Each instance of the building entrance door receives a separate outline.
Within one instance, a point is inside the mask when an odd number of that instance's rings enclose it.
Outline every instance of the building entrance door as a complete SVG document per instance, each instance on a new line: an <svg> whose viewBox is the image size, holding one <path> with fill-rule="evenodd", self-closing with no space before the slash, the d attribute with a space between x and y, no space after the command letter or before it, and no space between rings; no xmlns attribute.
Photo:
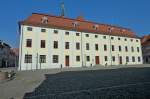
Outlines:
<svg viewBox="0 0 150 99"><path fill-rule="evenodd" d="M122 57L120 55L119 60L119 64L122 64Z"/></svg>
<svg viewBox="0 0 150 99"><path fill-rule="evenodd" d="M69 55L65 56L65 64L68 68L69 66L69 56L67 56Z"/></svg>
<svg viewBox="0 0 150 99"><path fill-rule="evenodd" d="M95 61L96 65L99 64L99 56L95 56Z"/></svg>

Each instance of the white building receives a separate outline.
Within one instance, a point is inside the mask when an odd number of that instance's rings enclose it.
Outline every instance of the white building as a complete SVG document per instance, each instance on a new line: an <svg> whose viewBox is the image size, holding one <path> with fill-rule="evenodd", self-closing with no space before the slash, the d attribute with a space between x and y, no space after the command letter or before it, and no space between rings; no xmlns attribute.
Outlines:
<svg viewBox="0 0 150 99"><path fill-rule="evenodd" d="M43 14L34 13L24 21L19 22L20 30L20 39L19 66L19 70L45 69L54 68L69 67L73 67L92 66L100 64L99 66L111 65L115 65L142 64L142 59L141 44L140 39L135 36L135 33L128 29L120 27L86 21L83 17L79 17L76 19L72 19L59 16L54 16Z"/></svg>

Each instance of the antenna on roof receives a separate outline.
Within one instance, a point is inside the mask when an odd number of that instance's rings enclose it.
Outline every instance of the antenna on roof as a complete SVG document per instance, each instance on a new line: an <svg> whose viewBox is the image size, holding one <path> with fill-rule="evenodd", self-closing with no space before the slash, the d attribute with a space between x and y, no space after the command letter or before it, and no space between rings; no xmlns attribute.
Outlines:
<svg viewBox="0 0 150 99"><path fill-rule="evenodd" d="M65 10L64 1L62 0L61 5L61 16L65 16Z"/></svg>

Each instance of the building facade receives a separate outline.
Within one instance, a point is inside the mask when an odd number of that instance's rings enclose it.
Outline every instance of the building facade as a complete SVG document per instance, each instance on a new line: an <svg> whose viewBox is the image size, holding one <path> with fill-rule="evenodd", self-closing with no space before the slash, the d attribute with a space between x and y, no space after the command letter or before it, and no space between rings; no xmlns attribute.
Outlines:
<svg viewBox="0 0 150 99"><path fill-rule="evenodd" d="M142 45L143 58L143 62L146 63L150 64L150 34L145 36L144 36L141 41Z"/></svg>
<svg viewBox="0 0 150 99"><path fill-rule="evenodd" d="M19 54L17 54L13 51L15 50L13 49L6 43L0 40L0 68L16 67L18 66L18 62L19 58L18 60ZM17 52L19 52L18 50Z"/></svg>
<svg viewBox="0 0 150 99"><path fill-rule="evenodd" d="M19 22L20 30L20 39L19 66L19 70L45 69L52 68L75 67L79 67L99 65L99 64L104 66L108 65L121 65L142 64L143 61L142 58L141 44L140 39L135 36L135 33L128 29L109 25L96 23L87 21L82 17L78 17L77 19L73 19L62 17L43 14L33 13L27 20Z"/></svg>

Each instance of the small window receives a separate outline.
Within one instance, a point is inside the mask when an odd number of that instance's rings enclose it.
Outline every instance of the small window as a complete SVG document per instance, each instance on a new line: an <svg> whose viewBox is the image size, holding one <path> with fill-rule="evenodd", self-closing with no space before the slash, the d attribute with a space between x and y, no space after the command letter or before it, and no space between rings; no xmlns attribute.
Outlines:
<svg viewBox="0 0 150 99"><path fill-rule="evenodd" d="M56 50L58 47L58 41L54 41L54 45L53 45Z"/></svg>
<svg viewBox="0 0 150 99"><path fill-rule="evenodd" d="M57 55L53 55L53 63L58 63L59 61L59 56Z"/></svg>
<svg viewBox="0 0 150 99"><path fill-rule="evenodd" d="M41 29L41 32L46 32L46 29Z"/></svg>
<svg viewBox="0 0 150 99"><path fill-rule="evenodd" d="M41 40L41 48L45 48L45 40Z"/></svg>
<svg viewBox="0 0 150 99"><path fill-rule="evenodd" d="M46 63L46 55L40 55L40 59L39 62L42 63Z"/></svg>
<svg viewBox="0 0 150 99"><path fill-rule="evenodd" d="M98 49L98 44L95 44L95 50L98 51L99 47Z"/></svg>
<svg viewBox="0 0 150 99"><path fill-rule="evenodd" d="M112 61L115 61L115 56L112 56Z"/></svg>
<svg viewBox="0 0 150 99"><path fill-rule="evenodd" d="M131 42L133 42L133 39L131 39Z"/></svg>
<svg viewBox="0 0 150 99"><path fill-rule="evenodd" d="M58 34L58 30L54 30L54 33L57 34Z"/></svg>
<svg viewBox="0 0 150 99"><path fill-rule="evenodd" d="M86 37L89 37L89 34L86 34Z"/></svg>
<svg viewBox="0 0 150 99"><path fill-rule="evenodd" d="M27 39L26 42L26 47L32 47L32 39Z"/></svg>
<svg viewBox="0 0 150 99"><path fill-rule="evenodd" d="M104 51L107 51L107 45L104 45Z"/></svg>
<svg viewBox="0 0 150 99"><path fill-rule="evenodd" d="M125 46L125 51L128 52L128 48L129 47Z"/></svg>
<svg viewBox="0 0 150 99"><path fill-rule="evenodd" d="M121 51L122 50L120 45L119 47L119 51Z"/></svg>
<svg viewBox="0 0 150 99"><path fill-rule="evenodd" d="M103 36L104 39L106 39L106 36Z"/></svg>
<svg viewBox="0 0 150 99"><path fill-rule="evenodd" d="M139 56L138 58L138 62L141 62L141 58Z"/></svg>
<svg viewBox="0 0 150 99"><path fill-rule="evenodd" d="M27 27L28 32L29 31L32 31L32 27Z"/></svg>
<svg viewBox="0 0 150 99"><path fill-rule="evenodd" d="M80 43L76 43L76 49L79 50L80 50Z"/></svg>
<svg viewBox="0 0 150 99"><path fill-rule="evenodd" d="M86 43L86 50L87 50L91 49L89 47L89 43Z"/></svg>
<svg viewBox="0 0 150 99"><path fill-rule="evenodd" d="M139 40L136 40L137 43Z"/></svg>
<svg viewBox="0 0 150 99"><path fill-rule="evenodd" d="M126 37L124 40L127 41Z"/></svg>
<svg viewBox="0 0 150 99"><path fill-rule="evenodd" d="M129 58L130 57L126 56L126 63L129 62Z"/></svg>
<svg viewBox="0 0 150 99"><path fill-rule="evenodd" d="M107 56L104 57L105 61L109 61L108 60Z"/></svg>
<svg viewBox="0 0 150 99"><path fill-rule="evenodd" d="M112 51L115 51L114 45L112 45Z"/></svg>
<svg viewBox="0 0 150 99"><path fill-rule="evenodd" d="M133 55L132 60L132 62L135 62L135 57Z"/></svg>
<svg viewBox="0 0 150 99"><path fill-rule="evenodd" d="M65 32L66 35L69 35L69 32Z"/></svg>
<svg viewBox="0 0 150 99"><path fill-rule="evenodd" d="M90 62L90 56L86 56L88 62L89 60Z"/></svg>
<svg viewBox="0 0 150 99"><path fill-rule="evenodd" d="M80 36L80 34L78 33L76 33L76 36Z"/></svg>
<svg viewBox="0 0 150 99"><path fill-rule="evenodd" d="M137 52L139 52L139 47L137 47Z"/></svg>
<svg viewBox="0 0 150 99"><path fill-rule="evenodd" d="M79 62L80 60L80 56L76 56L76 61Z"/></svg>
<svg viewBox="0 0 150 99"><path fill-rule="evenodd" d="M114 38L115 37L111 37L112 41Z"/></svg>
<svg viewBox="0 0 150 99"><path fill-rule="evenodd" d="M95 35L95 38L98 38L98 35Z"/></svg>
<svg viewBox="0 0 150 99"><path fill-rule="evenodd" d="M131 51L134 52L134 47L131 47Z"/></svg>
<svg viewBox="0 0 150 99"><path fill-rule="evenodd" d="M120 40L120 38L117 39Z"/></svg>
<svg viewBox="0 0 150 99"><path fill-rule="evenodd" d="M69 49L69 42L65 42L65 49Z"/></svg>
<svg viewBox="0 0 150 99"><path fill-rule="evenodd" d="M23 62L28 63L32 63L32 55L28 54L26 54L25 57L25 61Z"/></svg>

